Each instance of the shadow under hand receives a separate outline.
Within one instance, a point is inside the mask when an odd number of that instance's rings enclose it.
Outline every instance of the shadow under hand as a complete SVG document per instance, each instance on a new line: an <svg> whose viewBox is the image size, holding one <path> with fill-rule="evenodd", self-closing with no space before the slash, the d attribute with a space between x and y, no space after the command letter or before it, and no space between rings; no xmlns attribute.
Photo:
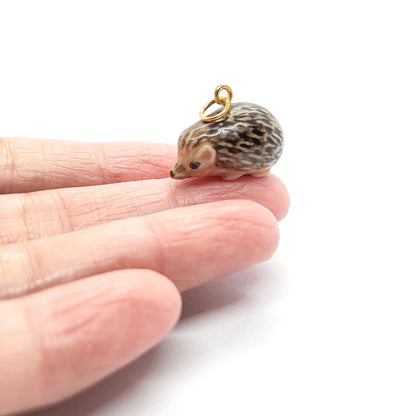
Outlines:
<svg viewBox="0 0 416 416"><path fill-rule="evenodd" d="M270 295L270 279L273 279L273 285L274 289L272 292L274 301L282 288L282 273L276 271L276 267L271 274L270 264L266 263L262 263L254 267L205 284L201 286L186 291L182 294L183 306L181 320L193 317L199 314L206 314L212 311L216 311L235 306L241 303L247 304L256 301L259 297L264 298L266 295L265 288Z"/></svg>

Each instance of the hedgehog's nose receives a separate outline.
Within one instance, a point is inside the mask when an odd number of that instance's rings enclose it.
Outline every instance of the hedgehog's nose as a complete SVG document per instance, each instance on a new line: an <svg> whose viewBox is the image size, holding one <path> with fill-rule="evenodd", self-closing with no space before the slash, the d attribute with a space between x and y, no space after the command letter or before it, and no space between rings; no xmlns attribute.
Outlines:
<svg viewBox="0 0 416 416"><path fill-rule="evenodd" d="M186 171L185 167L181 164L176 163L175 165L170 172L170 174L171 178L176 179L183 179L189 176Z"/></svg>

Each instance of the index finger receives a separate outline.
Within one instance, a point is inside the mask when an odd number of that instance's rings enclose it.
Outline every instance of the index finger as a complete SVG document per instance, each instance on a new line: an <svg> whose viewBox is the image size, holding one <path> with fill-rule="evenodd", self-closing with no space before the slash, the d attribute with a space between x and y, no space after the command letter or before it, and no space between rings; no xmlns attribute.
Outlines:
<svg viewBox="0 0 416 416"><path fill-rule="evenodd" d="M169 176L169 172L175 160L176 150L174 145L142 142L92 143L38 139L16 138L0 138L0 193L18 193L66 187L96 185L128 181L163 178Z"/></svg>

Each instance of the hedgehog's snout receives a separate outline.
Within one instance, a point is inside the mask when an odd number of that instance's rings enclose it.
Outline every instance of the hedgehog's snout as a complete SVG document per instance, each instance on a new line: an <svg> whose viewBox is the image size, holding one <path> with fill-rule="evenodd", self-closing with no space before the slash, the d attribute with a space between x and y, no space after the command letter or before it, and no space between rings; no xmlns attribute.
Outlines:
<svg viewBox="0 0 416 416"><path fill-rule="evenodd" d="M187 178L190 176L187 171L183 164L176 163L170 172L170 174L171 178L176 179L182 179Z"/></svg>

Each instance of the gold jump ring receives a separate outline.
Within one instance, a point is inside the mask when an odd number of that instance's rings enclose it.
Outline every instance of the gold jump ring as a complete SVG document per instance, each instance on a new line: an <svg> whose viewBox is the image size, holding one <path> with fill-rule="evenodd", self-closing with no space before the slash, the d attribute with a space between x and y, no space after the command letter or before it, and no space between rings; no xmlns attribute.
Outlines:
<svg viewBox="0 0 416 416"><path fill-rule="evenodd" d="M232 88L227 85L220 85L216 87L214 94L214 98L216 103L220 105L221 105L220 99L224 97L220 97L219 93L223 90L227 91L227 95L226 99L230 101L231 101L233 97Z"/></svg>
<svg viewBox="0 0 416 416"><path fill-rule="evenodd" d="M208 102L201 110L199 114L201 120L205 122L209 122L218 120L227 115L230 110L231 106L232 95L232 91L230 87L226 85L219 85L215 90L214 95L214 99ZM209 116L206 116L205 113L209 107L216 103L225 107L219 112ZM227 90L227 97L222 97L219 95L222 90Z"/></svg>

